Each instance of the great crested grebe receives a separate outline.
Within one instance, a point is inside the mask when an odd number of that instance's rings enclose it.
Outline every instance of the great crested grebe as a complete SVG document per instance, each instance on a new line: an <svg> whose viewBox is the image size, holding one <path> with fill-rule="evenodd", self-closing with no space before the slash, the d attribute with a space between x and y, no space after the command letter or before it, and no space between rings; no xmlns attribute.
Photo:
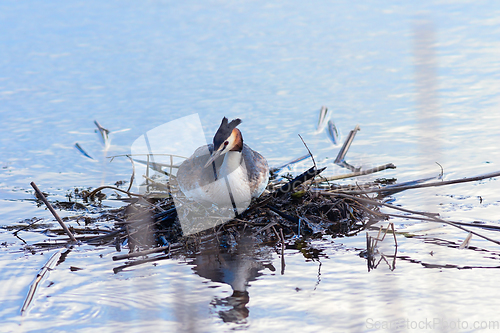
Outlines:
<svg viewBox="0 0 500 333"><path fill-rule="evenodd" d="M244 144L240 130L235 127L241 123L241 119L236 119L229 122L225 116L213 139L213 143L197 148L193 155L182 163L178 168L177 179L181 191L188 197L198 202L205 203L212 203L229 207L237 208L239 214L248 206L252 198L259 197L265 189L269 180L269 168L266 159L260 154Z"/></svg>

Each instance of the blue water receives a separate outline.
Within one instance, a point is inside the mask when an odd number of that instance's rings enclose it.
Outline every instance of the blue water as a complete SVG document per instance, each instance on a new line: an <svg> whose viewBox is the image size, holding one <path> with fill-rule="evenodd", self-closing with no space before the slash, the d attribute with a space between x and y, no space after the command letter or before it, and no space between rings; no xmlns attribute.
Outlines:
<svg viewBox="0 0 500 333"><path fill-rule="evenodd" d="M319 109L326 104L343 139L357 123L361 128L347 156L348 163L367 168L392 162L399 168L359 179L365 181L385 176L405 181L438 174L442 164L446 180L500 170L498 143L500 126L498 49L500 10L494 2L480 1L365 2L357 5L351 2L207 1L178 2L170 1L2 2L0 8L0 223L5 227L36 216L52 222L50 214L34 204L30 181L34 181L54 199L60 199L75 186L92 187L129 179L131 170L129 160L117 158L111 164L106 156L129 153L133 140L154 127L189 114L198 113L209 141L223 116L243 119L241 129L246 143L264 155L273 166L307 153L297 134L301 134L319 162L328 166L328 174L348 172L331 164L337 152L325 132L315 134ZM357 255L365 246L365 235L324 241L314 244L325 253L318 259L308 260L298 251L286 250L286 271L280 275L280 255L272 251L255 257L276 267L276 272L264 267L249 282L249 315L239 324L224 323L215 302L232 294L231 285L199 275L188 260L161 261L158 266L146 265L113 275L113 248L76 247L44 283L29 313L21 319L19 312L31 282L52 253L33 255L18 251L24 244L5 228L0 231L2 246L0 300L0 318L6 331L90 331L98 327L107 331L142 331L161 328L192 331L243 329L251 331L352 331L386 329L382 324L406 322L411 325L427 320L440 323L439 330L472 331L474 323L497 321L498 289L495 283L497 273L498 261L499 247L474 236L471 243L478 250L459 250L443 244L442 239L459 245L467 234L438 224L395 219L399 247L395 271L384 263L368 273L366 260ZM495 179L477 183L405 192L394 196L395 202L407 208L437 212L451 220L499 223L499 182ZM425 29L431 31L430 56L434 70L436 107L427 123L420 118L416 41ZM111 131L111 147L105 151L95 131L94 119ZM425 268L427 264L480 267L471 269ZM30 244L45 238L40 234L24 232L23 237ZM394 254L391 239L381 244L384 254ZM86 158L73 146L78 142L93 159ZM71 272L69 266L83 266L84 270ZM495 232L481 232L497 239ZM460 319L462 326L450 326ZM310 161L298 166L307 169Z"/></svg>

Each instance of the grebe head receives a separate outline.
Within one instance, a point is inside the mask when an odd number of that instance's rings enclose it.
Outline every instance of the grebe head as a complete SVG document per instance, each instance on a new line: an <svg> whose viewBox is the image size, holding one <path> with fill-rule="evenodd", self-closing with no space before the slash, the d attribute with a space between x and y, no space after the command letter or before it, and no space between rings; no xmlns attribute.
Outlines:
<svg viewBox="0 0 500 333"><path fill-rule="evenodd" d="M241 132L235 127L241 123L241 119L235 119L228 123L228 119L224 117L219 128L216 133L213 139L213 144L214 150L210 158L207 162L204 167L206 168L208 166L220 156L230 151L241 151L243 147L243 141Z"/></svg>

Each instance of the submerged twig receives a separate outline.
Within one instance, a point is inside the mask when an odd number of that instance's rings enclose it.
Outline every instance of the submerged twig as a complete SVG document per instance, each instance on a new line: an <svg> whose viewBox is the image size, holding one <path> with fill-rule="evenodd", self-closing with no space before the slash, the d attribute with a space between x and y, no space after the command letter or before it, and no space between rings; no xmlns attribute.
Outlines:
<svg viewBox="0 0 500 333"><path fill-rule="evenodd" d="M30 288L26 298L21 309L21 316L25 313L31 304L33 300L36 291L41 281L49 271L53 269L58 261L61 254L62 248L57 251L52 255L37 275L34 281L30 286Z"/></svg>

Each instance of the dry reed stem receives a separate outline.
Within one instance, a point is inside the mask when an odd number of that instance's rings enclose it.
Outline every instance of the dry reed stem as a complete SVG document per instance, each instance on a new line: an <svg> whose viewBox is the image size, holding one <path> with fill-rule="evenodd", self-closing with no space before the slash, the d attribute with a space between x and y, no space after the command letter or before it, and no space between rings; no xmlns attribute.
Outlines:
<svg viewBox="0 0 500 333"><path fill-rule="evenodd" d="M30 184L34 189L38 196L45 204L49 210L58 222L69 237L73 242L77 242L76 238L74 236L59 216L50 203L39 189L35 183L31 182Z"/></svg>
<svg viewBox="0 0 500 333"><path fill-rule="evenodd" d="M369 193L390 192L397 192L412 189L441 186L470 182L496 177L500 176L500 171L494 172L479 176L471 177L460 179L422 184L409 185L401 186L393 185L389 187L379 188L375 189L361 190L348 191L342 190L331 190L331 192L338 192L346 194L355 195L365 194Z"/></svg>
<svg viewBox="0 0 500 333"><path fill-rule="evenodd" d="M341 175L326 177L320 180L314 180L313 183L316 184L322 183L324 182L337 180L355 177L359 176L366 175L382 171L388 169L394 169L397 167L392 163L388 163L388 164L365 170Z"/></svg>

